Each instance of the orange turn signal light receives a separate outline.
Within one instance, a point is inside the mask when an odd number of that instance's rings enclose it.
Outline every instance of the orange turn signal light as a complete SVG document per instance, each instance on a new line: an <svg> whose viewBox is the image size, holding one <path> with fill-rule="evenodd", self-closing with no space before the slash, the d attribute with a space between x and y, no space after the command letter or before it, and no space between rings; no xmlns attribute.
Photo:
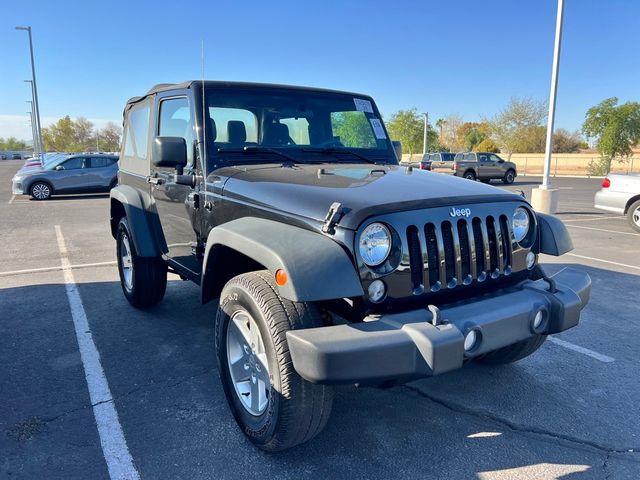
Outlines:
<svg viewBox="0 0 640 480"><path fill-rule="evenodd" d="M282 269L278 269L275 274L275 278L277 285L281 286L285 285L288 279L286 272Z"/></svg>

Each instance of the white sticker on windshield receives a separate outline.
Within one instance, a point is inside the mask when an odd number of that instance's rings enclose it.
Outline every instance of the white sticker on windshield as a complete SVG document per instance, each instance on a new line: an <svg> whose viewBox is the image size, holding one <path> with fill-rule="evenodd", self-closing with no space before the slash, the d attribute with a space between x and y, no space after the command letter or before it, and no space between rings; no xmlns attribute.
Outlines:
<svg viewBox="0 0 640 480"><path fill-rule="evenodd" d="M380 120L376 118L372 118L371 120L370 118L371 125L374 131L375 135L377 139L386 139L386 135L381 122Z"/></svg>
<svg viewBox="0 0 640 480"><path fill-rule="evenodd" d="M357 111L360 111L368 113L373 113L373 110L371 102L367 100L362 99L354 98L354 103Z"/></svg>

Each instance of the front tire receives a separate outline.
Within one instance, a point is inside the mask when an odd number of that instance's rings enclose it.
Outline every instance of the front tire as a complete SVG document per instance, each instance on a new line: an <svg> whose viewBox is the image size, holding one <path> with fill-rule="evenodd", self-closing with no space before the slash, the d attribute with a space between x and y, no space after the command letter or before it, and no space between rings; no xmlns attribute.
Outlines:
<svg viewBox="0 0 640 480"><path fill-rule="evenodd" d="M477 361L481 363L493 365L513 363L529 356L539 349L545 341L547 337L546 335L536 335L530 338L488 353L478 358Z"/></svg>
<svg viewBox="0 0 640 480"><path fill-rule="evenodd" d="M46 200L50 198L52 194L52 188L48 183L44 182L36 182L29 188L30 196L34 199L39 201L42 200Z"/></svg>
<svg viewBox="0 0 640 480"><path fill-rule="evenodd" d="M272 274L267 271L258 271L240 275L230 280L223 289L216 318L215 339L219 373L228 404L241 430L255 446L266 451L281 451L310 440L322 431L329 417L333 399L333 389L329 386L312 384L301 378L293 367L286 336L288 330L322 326L321 314L313 304L292 302L280 297Z"/></svg>
<svg viewBox="0 0 640 480"><path fill-rule="evenodd" d="M638 200L629 207L627 214L627 219L629 224L636 232L640 232L640 200Z"/></svg>
<svg viewBox="0 0 640 480"><path fill-rule="evenodd" d="M509 185L513 183L515 179L515 172L512 170L508 170L505 174L502 180L504 184L505 184Z"/></svg>
<svg viewBox="0 0 640 480"><path fill-rule="evenodd" d="M116 239L118 267L121 285L124 295L132 306L142 309L152 307L161 301L166 291L167 277L167 264L159 257L142 257L138 255L130 232L130 228L126 217L122 217L118 225Z"/></svg>

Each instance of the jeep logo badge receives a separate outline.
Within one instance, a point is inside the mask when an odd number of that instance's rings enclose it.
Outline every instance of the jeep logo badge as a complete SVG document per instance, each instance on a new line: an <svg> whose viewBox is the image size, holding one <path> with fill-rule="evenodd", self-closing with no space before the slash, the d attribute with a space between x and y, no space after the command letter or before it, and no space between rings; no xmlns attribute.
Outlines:
<svg viewBox="0 0 640 480"><path fill-rule="evenodd" d="M465 217L469 217L471 214L471 210L468 208L461 209L457 209L453 206L449 214L452 217L458 217L462 216Z"/></svg>

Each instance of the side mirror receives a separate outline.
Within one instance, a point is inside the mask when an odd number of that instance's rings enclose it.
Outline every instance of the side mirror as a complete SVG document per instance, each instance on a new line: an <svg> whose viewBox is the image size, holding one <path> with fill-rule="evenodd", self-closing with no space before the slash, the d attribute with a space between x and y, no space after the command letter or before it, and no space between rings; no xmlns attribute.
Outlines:
<svg viewBox="0 0 640 480"><path fill-rule="evenodd" d="M187 152L185 139L181 137L155 137L153 141L152 152L152 162L157 167L173 167L179 175L182 175L184 166L187 166Z"/></svg>
<svg viewBox="0 0 640 480"><path fill-rule="evenodd" d="M56 171L60 171L64 170L64 166L61 165L57 165L55 168Z"/></svg>
<svg viewBox="0 0 640 480"><path fill-rule="evenodd" d="M501 159L497 162L501 164L504 163L506 162L502 159Z"/></svg>
<svg viewBox="0 0 640 480"><path fill-rule="evenodd" d="M402 161L402 145L400 141L392 140L392 144L397 158L399 162Z"/></svg>

